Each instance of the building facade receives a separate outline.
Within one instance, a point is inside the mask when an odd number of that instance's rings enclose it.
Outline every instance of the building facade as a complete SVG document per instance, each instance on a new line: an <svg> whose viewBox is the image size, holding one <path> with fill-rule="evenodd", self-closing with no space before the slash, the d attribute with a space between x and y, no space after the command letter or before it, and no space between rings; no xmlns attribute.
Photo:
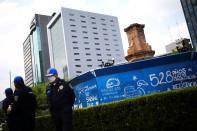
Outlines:
<svg viewBox="0 0 197 131"><path fill-rule="evenodd" d="M43 82L46 82L46 78L44 77L44 73L45 75L47 70L50 66L49 53L48 45L48 41L46 25L47 25L51 18L51 16L48 16L36 14L35 15L30 25L30 33L26 39L23 44L24 57L25 77L25 82L28 86L32 86Z"/></svg>
<svg viewBox="0 0 197 131"><path fill-rule="evenodd" d="M179 47L180 48L183 48L184 44L186 48L187 47L189 52L189 49L191 52L192 48L192 47L190 43L190 39L186 38L182 38L180 39L175 40L175 42L173 42L165 46L166 48L166 52L169 53L178 52Z"/></svg>
<svg viewBox="0 0 197 131"><path fill-rule="evenodd" d="M65 8L61 8L60 13L56 14L52 19L47 26L48 33L49 43L50 58L51 66L56 68L59 72L59 76L65 79L70 79L75 77L90 70L95 69L100 67L103 61L107 61L111 59L115 59L115 63L120 63L125 61L124 57L124 53L122 43L117 17L106 15L88 12L71 9Z"/></svg>
<svg viewBox="0 0 197 131"><path fill-rule="evenodd" d="M24 42L23 45L24 62L25 74L25 83L29 86L33 86L33 69L32 65L33 67L32 63L33 65L32 60L32 54L31 49L32 51L31 47L32 47L30 39L30 38L29 34L28 36Z"/></svg>
<svg viewBox="0 0 197 131"><path fill-rule="evenodd" d="M181 0L181 3L185 17L187 24L191 39L192 43L196 50L197 48L197 0Z"/></svg>

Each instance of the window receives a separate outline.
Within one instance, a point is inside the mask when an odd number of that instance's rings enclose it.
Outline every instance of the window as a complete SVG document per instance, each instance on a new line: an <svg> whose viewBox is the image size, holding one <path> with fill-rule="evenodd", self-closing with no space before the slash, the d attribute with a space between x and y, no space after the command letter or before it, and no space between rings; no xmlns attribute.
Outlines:
<svg viewBox="0 0 197 131"><path fill-rule="evenodd" d="M103 21L105 21L105 19L103 18L100 19Z"/></svg>
<svg viewBox="0 0 197 131"><path fill-rule="evenodd" d="M69 19L69 20L74 22L76 20L74 19Z"/></svg>
<svg viewBox="0 0 197 131"><path fill-rule="evenodd" d="M89 44L89 42L84 42L84 44Z"/></svg>
<svg viewBox="0 0 197 131"><path fill-rule="evenodd" d="M87 67L92 67L92 65L87 65Z"/></svg>
<svg viewBox="0 0 197 131"><path fill-rule="evenodd" d="M88 59L85 61L92 61L92 59Z"/></svg>
<svg viewBox="0 0 197 131"><path fill-rule="evenodd" d="M96 22L91 22L92 24L96 24Z"/></svg>
<svg viewBox="0 0 197 131"><path fill-rule="evenodd" d="M116 26L112 24L113 25L109 25L112 27Z"/></svg>
<svg viewBox="0 0 197 131"><path fill-rule="evenodd" d="M83 28L87 28L87 26L80 26Z"/></svg>
<svg viewBox="0 0 197 131"><path fill-rule="evenodd" d="M79 49L79 47L73 47L73 49Z"/></svg>
<svg viewBox="0 0 197 131"><path fill-rule="evenodd" d="M99 40L99 38L94 38L95 40Z"/></svg>
<svg viewBox="0 0 197 131"><path fill-rule="evenodd" d="M115 34L113 34L113 36L118 36Z"/></svg>
<svg viewBox="0 0 197 131"><path fill-rule="evenodd" d="M97 56L101 56L101 54L96 54Z"/></svg>
<svg viewBox="0 0 197 131"><path fill-rule="evenodd" d="M109 46L111 44L105 43L106 46Z"/></svg>
<svg viewBox="0 0 197 131"><path fill-rule="evenodd" d="M94 17L89 17L92 19L97 19Z"/></svg>
<svg viewBox="0 0 197 131"><path fill-rule="evenodd" d="M107 26L105 25L107 24L103 23L100 25Z"/></svg>
<svg viewBox="0 0 197 131"><path fill-rule="evenodd" d="M96 50L102 50L100 48L96 48Z"/></svg>
<svg viewBox="0 0 197 131"><path fill-rule="evenodd" d="M98 66L98 67L102 67L102 64L101 64L99 65Z"/></svg>
<svg viewBox="0 0 197 131"><path fill-rule="evenodd" d="M107 56L111 56L111 54L107 54Z"/></svg>
<svg viewBox="0 0 197 131"><path fill-rule="evenodd" d="M88 37L83 37L84 39L88 39Z"/></svg>
<svg viewBox="0 0 197 131"><path fill-rule="evenodd" d="M118 44L113 45L116 46L118 46Z"/></svg>
<svg viewBox="0 0 197 131"><path fill-rule="evenodd" d="M72 24L69 26L74 27L77 25Z"/></svg>
<svg viewBox="0 0 197 131"><path fill-rule="evenodd" d="M108 38L104 38L104 40L108 41L109 39Z"/></svg>
<svg viewBox="0 0 197 131"><path fill-rule="evenodd" d="M102 59L98 59L97 61L102 61Z"/></svg>
<svg viewBox="0 0 197 131"><path fill-rule="evenodd" d="M104 28L101 30L108 31L106 30L108 29Z"/></svg>
<svg viewBox="0 0 197 131"><path fill-rule="evenodd" d="M112 40L115 41L119 41L116 39Z"/></svg>
<svg viewBox="0 0 197 131"><path fill-rule="evenodd" d="M100 45L100 43L95 43L95 45Z"/></svg>
<svg viewBox="0 0 197 131"><path fill-rule="evenodd" d="M79 53L74 53L74 55L79 55Z"/></svg>
<svg viewBox="0 0 197 131"><path fill-rule="evenodd" d="M71 30L71 32L76 32L76 30Z"/></svg>
<svg viewBox="0 0 197 131"><path fill-rule="evenodd" d="M114 32L116 32L116 30L114 29L111 30Z"/></svg>
<svg viewBox="0 0 197 131"><path fill-rule="evenodd" d="M90 50L90 48L85 48L85 50Z"/></svg>
<svg viewBox="0 0 197 131"><path fill-rule="evenodd" d="M78 41L74 41L71 43L76 43L74 44L78 43Z"/></svg>
<svg viewBox="0 0 197 131"><path fill-rule="evenodd" d="M90 53L86 53L86 55L92 55Z"/></svg>
<svg viewBox="0 0 197 131"><path fill-rule="evenodd" d="M117 51L121 51L118 49L114 50Z"/></svg>
<svg viewBox="0 0 197 131"><path fill-rule="evenodd" d="M72 38L77 38L77 36L72 36Z"/></svg>
<svg viewBox="0 0 197 131"><path fill-rule="evenodd" d="M92 29L97 29L97 27L92 27Z"/></svg>
<svg viewBox="0 0 197 131"><path fill-rule="evenodd" d="M76 73L82 73L82 71L76 71Z"/></svg>
<svg viewBox="0 0 197 131"><path fill-rule="evenodd" d="M81 18L87 18L83 15L80 15Z"/></svg>
<svg viewBox="0 0 197 131"><path fill-rule="evenodd" d="M75 65L75 67L81 67L81 65Z"/></svg>
<svg viewBox="0 0 197 131"><path fill-rule="evenodd" d="M80 59L75 59L75 61L80 61Z"/></svg>
<svg viewBox="0 0 197 131"><path fill-rule="evenodd" d="M110 22L114 22L114 20L110 20Z"/></svg>
<svg viewBox="0 0 197 131"><path fill-rule="evenodd" d="M86 21L81 21L81 23L86 23Z"/></svg>
<svg viewBox="0 0 197 131"><path fill-rule="evenodd" d="M82 31L82 33L87 34L89 32L85 31Z"/></svg>
<svg viewBox="0 0 197 131"><path fill-rule="evenodd" d="M97 35L98 33L97 32L93 32L93 34Z"/></svg>
<svg viewBox="0 0 197 131"><path fill-rule="evenodd" d="M69 16L74 16L74 14L73 13L69 13Z"/></svg>
<svg viewBox="0 0 197 131"><path fill-rule="evenodd" d="M106 51L110 51L110 49L106 49Z"/></svg>
<svg viewBox="0 0 197 131"><path fill-rule="evenodd" d="M103 33L103 35L107 36L108 34L107 33Z"/></svg>

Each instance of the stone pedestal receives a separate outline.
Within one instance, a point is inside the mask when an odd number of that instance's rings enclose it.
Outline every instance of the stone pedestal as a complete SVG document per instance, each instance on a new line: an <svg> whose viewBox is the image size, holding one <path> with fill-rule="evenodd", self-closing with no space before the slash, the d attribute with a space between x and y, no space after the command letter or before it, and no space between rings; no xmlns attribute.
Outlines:
<svg viewBox="0 0 197 131"><path fill-rule="evenodd" d="M152 50L151 46L147 43L146 42L145 36L144 33L144 29L142 29L146 26L143 24L133 23L135 24L132 24L128 27L123 30L127 33L127 34L129 45L129 47L127 51L128 55L125 57L127 61L133 61L146 58L147 57L153 57L155 53L156 52Z"/></svg>

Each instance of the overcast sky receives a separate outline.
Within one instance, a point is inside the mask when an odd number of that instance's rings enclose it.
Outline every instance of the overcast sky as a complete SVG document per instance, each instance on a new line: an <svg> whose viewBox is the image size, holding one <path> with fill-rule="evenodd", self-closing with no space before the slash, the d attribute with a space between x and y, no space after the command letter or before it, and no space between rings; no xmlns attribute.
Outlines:
<svg viewBox="0 0 197 131"><path fill-rule="evenodd" d="M9 87L9 70L12 74L12 82L15 75L20 75L24 76L23 53L23 48L22 44L26 38L29 32L29 26L32 19L35 13L40 14L46 15L50 15L54 12L59 12L60 7L64 7L87 11L104 14L116 16L118 17L125 55L127 51L128 46L127 37L124 31L126 27L133 23L145 24L145 32L146 40L152 47L152 49L156 51L156 55L160 55L165 53L165 46L171 42L182 37L186 37L189 38L189 35L182 9L180 2L180 0L0 0L0 41L1 45L0 50L0 62L1 60L0 69L0 101L5 97L3 92L5 88Z"/></svg>

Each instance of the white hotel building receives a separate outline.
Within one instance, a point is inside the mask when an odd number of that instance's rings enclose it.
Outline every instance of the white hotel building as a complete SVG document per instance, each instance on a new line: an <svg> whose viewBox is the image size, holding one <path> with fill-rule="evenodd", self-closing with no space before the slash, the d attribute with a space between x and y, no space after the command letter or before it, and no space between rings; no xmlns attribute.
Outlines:
<svg viewBox="0 0 197 131"><path fill-rule="evenodd" d="M49 46L50 58L51 67L55 67L58 71L60 77L66 79L70 79L75 77L90 70L94 69L99 68L102 63L102 61L106 61L113 58L115 59L115 64L120 63L125 61L123 47L119 27L118 21L117 17L106 15L71 9L65 8L61 8L60 13L56 14L48 24L47 26L47 30L49 42Z"/></svg>

